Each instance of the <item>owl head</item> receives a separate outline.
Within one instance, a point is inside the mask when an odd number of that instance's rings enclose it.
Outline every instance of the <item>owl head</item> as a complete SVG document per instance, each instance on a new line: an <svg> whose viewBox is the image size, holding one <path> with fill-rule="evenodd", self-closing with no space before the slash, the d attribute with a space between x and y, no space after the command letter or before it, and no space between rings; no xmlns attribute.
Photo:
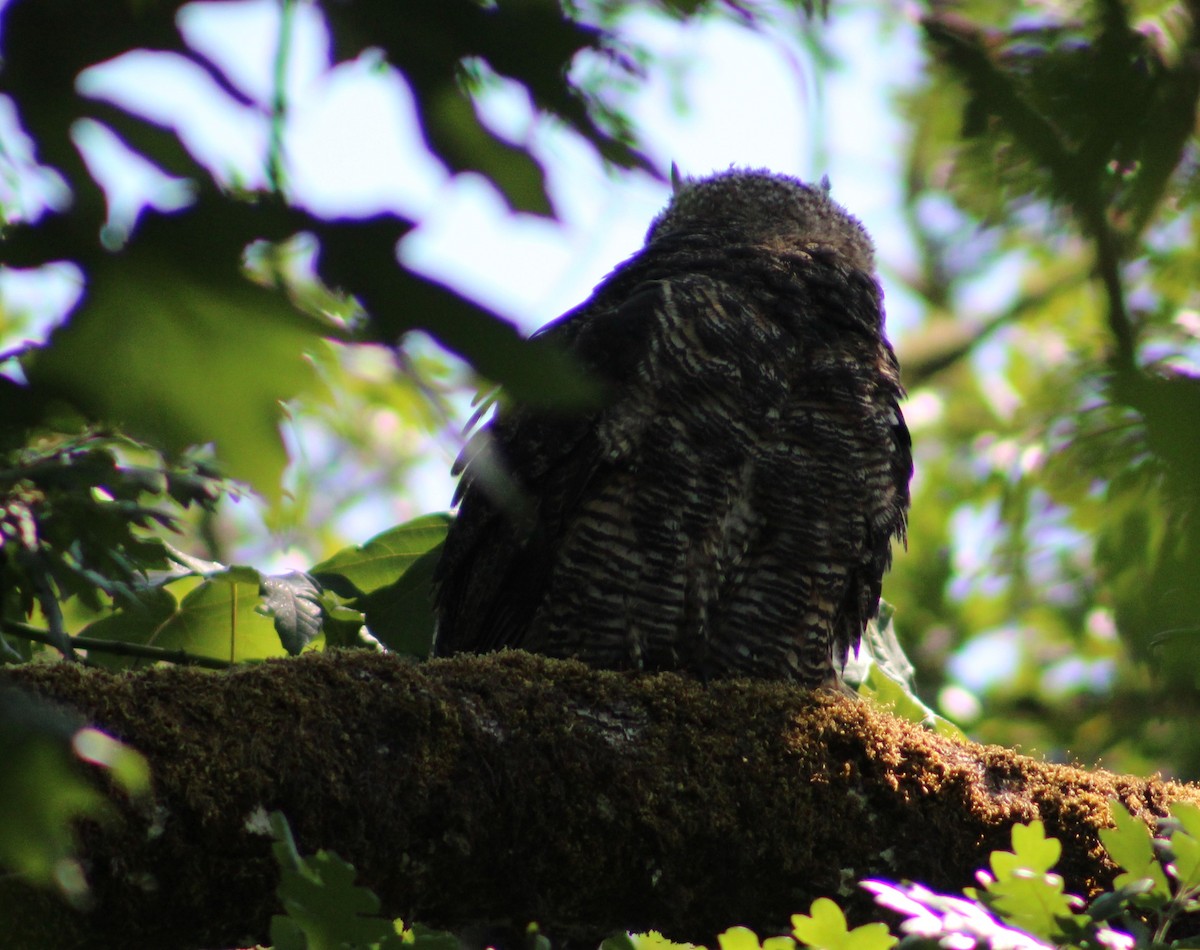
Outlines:
<svg viewBox="0 0 1200 950"><path fill-rule="evenodd" d="M776 251L811 250L814 245L837 251L849 265L870 273L874 268L874 251L871 239L860 222L829 197L828 178L815 185L760 169L731 169L701 178L680 178L673 167L674 194L666 209L652 222L646 238L647 247L670 236L708 233L724 241L734 240L767 245Z"/></svg>

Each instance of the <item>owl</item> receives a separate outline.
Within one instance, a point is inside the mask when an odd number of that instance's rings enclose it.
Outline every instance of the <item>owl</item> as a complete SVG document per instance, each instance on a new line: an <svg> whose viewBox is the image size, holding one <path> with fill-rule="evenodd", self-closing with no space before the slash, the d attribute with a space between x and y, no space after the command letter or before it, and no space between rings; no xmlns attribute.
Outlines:
<svg viewBox="0 0 1200 950"><path fill-rule="evenodd" d="M903 394L897 360L884 332L884 310L871 241L861 223L830 198L828 181L813 185L763 170L734 170L677 182L669 206L651 223L643 248L611 272L588 300L536 334L567 351L605 390L600 405L579 413L507 404L471 438L456 465L458 511L435 574L435 655L517 648L612 669L682 672L702 678L749 677L789 680L806 687L833 684L878 606L893 539L904 540L912 464L910 437L899 407Z"/></svg>

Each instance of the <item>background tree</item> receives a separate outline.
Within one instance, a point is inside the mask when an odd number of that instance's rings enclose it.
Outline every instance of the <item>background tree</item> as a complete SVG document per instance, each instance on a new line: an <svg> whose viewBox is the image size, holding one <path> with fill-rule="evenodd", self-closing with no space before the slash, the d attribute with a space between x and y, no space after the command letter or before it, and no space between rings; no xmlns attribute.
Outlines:
<svg viewBox="0 0 1200 950"><path fill-rule="evenodd" d="M906 376L915 395L935 400L938 420L920 435L922 486L914 505L913 551L891 587L926 684L937 683L950 669L1015 657L989 686L977 736L1130 769L1163 768L1191 778L1200 773L1200 751L1188 722L1196 700L1198 611L1188 583L1197 562L1197 326L1195 318L1195 125L1199 67L1195 5L1103 3L1051 6L1033 14L977 4L933 12L922 22L931 66L903 103L913 131L907 174L909 219L922 256L910 283L927 303L926 325L907 345Z"/></svg>

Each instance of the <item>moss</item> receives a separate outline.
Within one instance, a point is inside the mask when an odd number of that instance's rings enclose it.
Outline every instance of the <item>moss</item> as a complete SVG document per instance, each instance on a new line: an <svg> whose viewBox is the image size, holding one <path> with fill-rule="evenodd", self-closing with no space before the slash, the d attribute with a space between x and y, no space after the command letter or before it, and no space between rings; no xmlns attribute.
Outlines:
<svg viewBox="0 0 1200 950"><path fill-rule="evenodd" d="M97 902L90 915L55 914L57 946L223 946L262 940L275 905L276 875L267 840L245 829L256 809L284 811L303 851L326 847L353 862L390 914L446 927L537 920L550 935L590 938L617 928L658 929L678 938L703 940L732 923L778 932L816 896L849 894L852 913L869 913L867 897L848 885L872 875L954 890L970 883L989 850L1008 846L1011 823L1040 817L1065 844L1060 870L1076 893L1093 893L1112 876L1096 838L1113 795L1145 816L1162 814L1172 799L1200 800L1198 788L1046 764L1005 750L941 738L863 703L825 692L808 694L783 684L737 681L704 685L672 675L635 677L515 652L411 664L386 655L356 651L311 655L213 674L175 667L121 675L62 665L14 668L5 677L67 704L148 755L154 771L156 805L138 810L126 803L120 827L88 829L85 840ZM31 927L46 924L44 897L23 914Z"/></svg>

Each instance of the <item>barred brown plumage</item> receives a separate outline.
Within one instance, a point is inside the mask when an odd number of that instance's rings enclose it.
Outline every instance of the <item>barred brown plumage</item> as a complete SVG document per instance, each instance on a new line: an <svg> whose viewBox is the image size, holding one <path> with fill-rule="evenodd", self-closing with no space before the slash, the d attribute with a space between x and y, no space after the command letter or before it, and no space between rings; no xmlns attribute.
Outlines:
<svg viewBox="0 0 1200 950"><path fill-rule="evenodd" d="M460 461L459 509L435 576L436 654L520 648L609 668L686 671L703 677L749 676L791 679L809 687L832 682L876 611L894 537L904 538L912 464L910 438L897 402L903 397L896 357L884 334L882 300L871 241L861 224L828 197L828 189L764 171L733 170L681 183L666 210L652 223L644 248L613 271L586 302L538 332L570 352L609 388L602 408L573 415L520 406L505 407L471 439Z"/></svg>

